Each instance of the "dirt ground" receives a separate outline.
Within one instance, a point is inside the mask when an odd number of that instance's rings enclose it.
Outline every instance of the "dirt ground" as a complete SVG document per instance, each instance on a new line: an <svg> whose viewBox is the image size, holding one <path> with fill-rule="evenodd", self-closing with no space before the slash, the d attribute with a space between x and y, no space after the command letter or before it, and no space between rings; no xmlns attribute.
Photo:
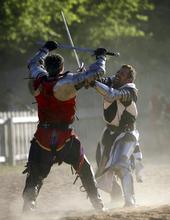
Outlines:
<svg viewBox="0 0 170 220"><path fill-rule="evenodd" d="M24 186L25 176L21 173L23 168L19 168L19 171L3 173L0 172L0 220L67 220L103 220L107 219L132 220L165 220L170 219L170 162L167 158L162 160L156 159L152 161L148 160L144 161L145 165L144 179L143 183L135 183L136 198L138 207L129 209L123 209L123 200L118 202L116 201L111 203L110 198L107 194L101 191L100 192L106 207L110 208L106 214L95 213L89 201L86 197L86 192L80 192L79 188L81 184L79 179L74 186L73 184L75 177L71 172L70 166L62 164L59 168L57 165L53 167L49 176L44 182L44 185L38 199L38 206L36 211L29 215L22 215L22 199L21 195Z"/></svg>

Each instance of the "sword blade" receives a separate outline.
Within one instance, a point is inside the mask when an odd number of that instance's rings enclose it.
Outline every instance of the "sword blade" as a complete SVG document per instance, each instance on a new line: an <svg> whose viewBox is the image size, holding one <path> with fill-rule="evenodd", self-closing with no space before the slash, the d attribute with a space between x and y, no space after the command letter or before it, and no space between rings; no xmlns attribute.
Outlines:
<svg viewBox="0 0 170 220"><path fill-rule="evenodd" d="M82 52L87 52L93 54L94 54L95 50L93 49L87 48L77 47L69 45L62 44L58 43L58 48L61 49L69 49ZM119 57L120 55L120 53L118 52L108 52L110 51L106 52L106 55ZM40 40L35 43L38 45L43 46L45 42Z"/></svg>
<svg viewBox="0 0 170 220"><path fill-rule="evenodd" d="M79 69L81 66L80 61L77 53L75 48L73 47L75 47L70 33L66 20L64 14L62 10L61 13L63 20L66 30L68 37L72 47L71 50L72 48L74 53ZM63 46L62 48L64 48Z"/></svg>

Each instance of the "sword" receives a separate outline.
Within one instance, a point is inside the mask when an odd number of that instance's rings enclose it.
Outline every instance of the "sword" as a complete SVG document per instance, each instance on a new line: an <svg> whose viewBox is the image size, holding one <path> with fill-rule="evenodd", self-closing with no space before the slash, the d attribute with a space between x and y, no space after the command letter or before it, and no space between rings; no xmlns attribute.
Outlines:
<svg viewBox="0 0 170 220"><path fill-rule="evenodd" d="M75 47L70 33L65 17L63 11L61 11L61 13L63 20L67 33L68 36L71 44L71 46L69 45L65 45L59 44L59 48L69 49L73 49L75 56L75 57L77 61L78 66L79 68L83 65L80 65L80 61L78 55L76 51L80 51L89 52L93 54L95 50L86 48ZM119 52L115 52L117 53L107 51L106 54L112 56L120 56L120 53Z"/></svg>
<svg viewBox="0 0 170 220"><path fill-rule="evenodd" d="M75 47L73 41L68 27L67 22L64 15L63 11L61 11L61 13L65 27L69 40L75 56L78 66L79 69L82 68L82 64L80 64L80 61ZM60 48L62 48L63 44L62 47L60 44Z"/></svg>
<svg viewBox="0 0 170 220"><path fill-rule="evenodd" d="M67 49L72 49L78 51L84 52L88 52L92 54L94 54L95 50L96 49L85 48L72 46L58 43L58 48ZM112 52L108 51L107 50L106 55L119 57L120 55L120 53L118 52Z"/></svg>
<svg viewBox="0 0 170 220"><path fill-rule="evenodd" d="M95 50L95 49L86 48L78 47L73 46L59 43L57 43L59 49L69 49L78 51L83 52L87 52L93 54L94 54ZM118 52L112 52L108 51L107 50L106 55L110 56L114 56L119 57L120 55L120 53ZM45 42L43 41L37 41L37 44L43 46Z"/></svg>

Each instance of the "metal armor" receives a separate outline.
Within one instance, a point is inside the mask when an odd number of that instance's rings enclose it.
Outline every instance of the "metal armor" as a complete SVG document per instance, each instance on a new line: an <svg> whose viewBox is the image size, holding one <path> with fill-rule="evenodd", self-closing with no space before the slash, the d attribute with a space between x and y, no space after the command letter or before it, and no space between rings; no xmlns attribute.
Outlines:
<svg viewBox="0 0 170 220"><path fill-rule="evenodd" d="M89 67L89 70L80 73L74 74L76 73L71 73L67 74L67 76L62 79L58 81L54 87L54 96L59 99L63 101L68 99L68 97L71 98L74 96L75 96L76 86L79 85L80 85L86 81L90 82L93 81L104 74L105 72L105 64L106 58L103 56L99 56L96 62Z"/></svg>
<svg viewBox="0 0 170 220"><path fill-rule="evenodd" d="M137 88L136 90L135 84L131 83L126 84L118 89L114 89L100 82L96 82L94 87L97 91L104 96L104 118L107 124L107 128L112 136L112 142L109 149L105 147L103 150L102 157L99 164L99 167L96 173L98 177L103 175L106 171L113 170L118 177L120 178L123 192L125 201L125 206L135 206L134 186L132 174L131 169L131 163L130 159L134 152L135 148L138 143L139 134L135 127L136 118L138 114L136 106L137 95L136 94Z"/></svg>

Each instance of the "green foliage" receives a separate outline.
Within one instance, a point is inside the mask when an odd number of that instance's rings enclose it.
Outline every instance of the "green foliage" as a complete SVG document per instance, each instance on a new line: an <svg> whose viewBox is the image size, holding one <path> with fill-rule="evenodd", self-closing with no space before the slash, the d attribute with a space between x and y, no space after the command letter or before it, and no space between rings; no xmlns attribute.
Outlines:
<svg viewBox="0 0 170 220"><path fill-rule="evenodd" d="M1 0L0 15L0 51L5 51L8 44L8 52L15 51L25 52L28 48L33 46L37 40L55 39L62 42L65 40L65 32L60 10L63 10L69 25L75 37L74 36L76 42L85 44L87 42L93 45L98 45L102 41L106 41L117 37L128 36L144 36L145 34L141 25L143 22L147 22L147 16L143 13L147 10L152 10L153 8L151 4L146 0L110 0L106 1L98 0L64 0L60 1L50 0Z"/></svg>

